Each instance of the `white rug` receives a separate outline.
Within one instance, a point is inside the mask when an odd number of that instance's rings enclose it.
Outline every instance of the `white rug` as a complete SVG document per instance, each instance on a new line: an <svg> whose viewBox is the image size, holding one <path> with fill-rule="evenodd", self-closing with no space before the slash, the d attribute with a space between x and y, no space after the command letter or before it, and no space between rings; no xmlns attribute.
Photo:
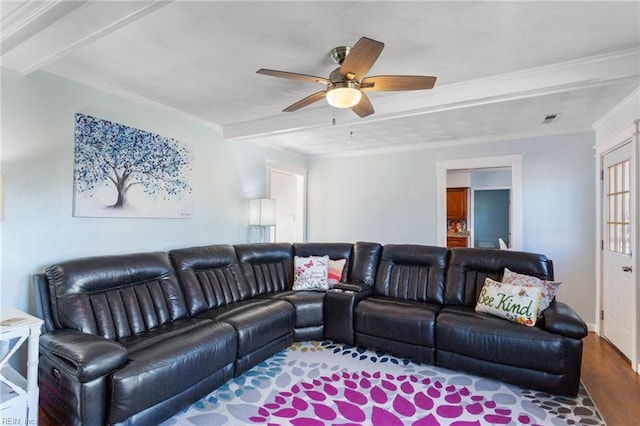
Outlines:
<svg viewBox="0 0 640 426"><path fill-rule="evenodd" d="M162 425L284 425L305 426L328 425L465 425L605 425L583 387L576 398L556 396L425 364L420 364L362 348L328 342L297 343L229 382L167 421Z"/></svg>

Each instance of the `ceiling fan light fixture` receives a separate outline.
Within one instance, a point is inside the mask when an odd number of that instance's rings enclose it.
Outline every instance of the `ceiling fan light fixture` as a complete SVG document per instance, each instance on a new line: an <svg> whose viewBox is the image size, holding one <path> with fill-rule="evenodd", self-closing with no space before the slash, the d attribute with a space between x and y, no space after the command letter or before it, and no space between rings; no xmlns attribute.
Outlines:
<svg viewBox="0 0 640 426"><path fill-rule="evenodd" d="M326 97L328 103L335 108L350 108L358 104L362 96L362 94L356 82L347 81L346 82L334 83L332 87L327 90Z"/></svg>
<svg viewBox="0 0 640 426"><path fill-rule="evenodd" d="M375 112L367 93L371 91L400 91L433 89L436 80L435 76L407 75L387 75L367 76L368 72L374 64L384 48L384 43L362 36L353 47L341 46L334 48L330 53L331 58L340 65L330 73L329 78L320 77L292 72L261 68L256 72L260 74L312 83L321 83L326 85L326 90L318 91L298 101L284 109L283 112L292 112L312 104L324 98L333 108L350 109L361 118L369 116Z"/></svg>

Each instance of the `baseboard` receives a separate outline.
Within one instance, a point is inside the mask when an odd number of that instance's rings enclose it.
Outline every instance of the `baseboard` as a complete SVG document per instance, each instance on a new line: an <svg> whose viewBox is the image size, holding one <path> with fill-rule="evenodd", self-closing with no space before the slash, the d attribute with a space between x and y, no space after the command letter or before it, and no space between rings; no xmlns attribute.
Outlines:
<svg viewBox="0 0 640 426"><path fill-rule="evenodd" d="M596 332L596 324L593 324L587 323L587 327L589 332Z"/></svg>

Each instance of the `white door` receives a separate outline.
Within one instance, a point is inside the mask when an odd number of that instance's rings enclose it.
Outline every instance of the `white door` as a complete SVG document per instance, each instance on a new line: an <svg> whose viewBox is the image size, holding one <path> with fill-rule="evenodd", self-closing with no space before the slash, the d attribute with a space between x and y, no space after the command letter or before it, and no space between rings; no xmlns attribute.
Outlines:
<svg viewBox="0 0 640 426"><path fill-rule="evenodd" d="M637 191L631 159L632 154L631 143L627 143L603 156L603 233L603 300L602 305L603 335L627 357L632 360L633 302L635 295L635 272L632 267L632 251L636 225L632 220L632 191Z"/></svg>
<svg viewBox="0 0 640 426"><path fill-rule="evenodd" d="M269 180L270 198L276 199L276 215L275 238L272 239L278 242L299 242L304 241L304 176L278 170L270 169Z"/></svg>

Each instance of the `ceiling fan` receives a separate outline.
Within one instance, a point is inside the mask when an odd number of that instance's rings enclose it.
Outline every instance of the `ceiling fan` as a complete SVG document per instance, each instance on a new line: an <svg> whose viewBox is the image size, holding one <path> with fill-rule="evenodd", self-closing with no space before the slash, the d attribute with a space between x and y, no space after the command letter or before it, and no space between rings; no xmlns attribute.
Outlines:
<svg viewBox="0 0 640 426"><path fill-rule="evenodd" d="M372 91L399 91L432 89L437 77L429 76L395 75L382 75L369 77L365 76L378 58L384 47L384 43L362 36L353 47L345 46L337 47L331 50L330 54L333 60L340 65L326 78L290 72L267 69L259 69L256 73L277 77L297 80L314 83L326 84L326 90L321 90L306 97L284 109L283 112L292 112L300 109L326 97L329 104L337 108L351 108L359 117L365 117L374 113L373 107L365 92Z"/></svg>

